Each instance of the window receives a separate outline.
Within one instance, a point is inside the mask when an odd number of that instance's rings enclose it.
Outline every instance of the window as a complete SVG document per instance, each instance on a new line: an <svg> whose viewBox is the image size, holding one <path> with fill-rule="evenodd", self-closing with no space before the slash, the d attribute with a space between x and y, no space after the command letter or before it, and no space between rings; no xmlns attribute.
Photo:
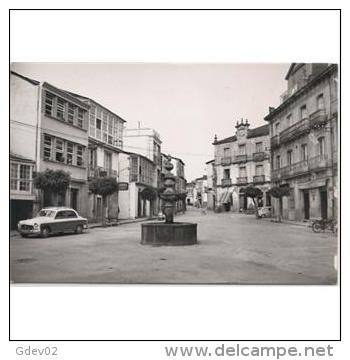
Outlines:
<svg viewBox="0 0 350 360"><path fill-rule="evenodd" d="M57 212L57 213L55 217L55 219L66 219L68 217L66 213L68 212L65 211L61 211Z"/></svg>
<svg viewBox="0 0 350 360"><path fill-rule="evenodd" d="M224 179L230 179L230 169L224 169Z"/></svg>
<svg viewBox="0 0 350 360"><path fill-rule="evenodd" d="M246 148L245 144L241 144L243 145L239 145L239 150L238 148L239 152L239 155L245 155L246 153Z"/></svg>
<svg viewBox="0 0 350 360"><path fill-rule="evenodd" d="M63 144L64 144L63 140L56 138L55 145L55 160L59 162L64 162L64 149Z"/></svg>
<svg viewBox="0 0 350 360"><path fill-rule="evenodd" d="M96 138L101 139L101 134L102 120L97 118L96 121Z"/></svg>
<svg viewBox="0 0 350 360"><path fill-rule="evenodd" d="M320 156L324 156L325 152L325 139L324 137L320 137L319 139L318 137L318 151Z"/></svg>
<svg viewBox="0 0 350 360"><path fill-rule="evenodd" d="M139 180L138 179L138 158L134 156L132 156L131 159L131 165L130 180L131 182Z"/></svg>
<svg viewBox="0 0 350 360"><path fill-rule="evenodd" d="M113 145L113 137L110 135L108 135L108 144Z"/></svg>
<svg viewBox="0 0 350 360"><path fill-rule="evenodd" d="M224 148L224 157L229 157L230 155L230 148Z"/></svg>
<svg viewBox="0 0 350 360"><path fill-rule="evenodd" d="M109 115L108 124L108 134L112 135L113 133L113 127L114 119L110 116Z"/></svg>
<svg viewBox="0 0 350 360"><path fill-rule="evenodd" d="M288 203L289 201L289 208L290 210L294 210L295 208L295 197L294 190L295 189L291 188L289 190Z"/></svg>
<svg viewBox="0 0 350 360"><path fill-rule="evenodd" d="M59 98L57 98L57 103L56 116L58 119L65 120L65 113L66 103L63 99Z"/></svg>
<svg viewBox="0 0 350 360"><path fill-rule="evenodd" d="M239 170L239 177L245 177L247 176L246 171L246 167L244 166L242 167L240 167Z"/></svg>
<svg viewBox="0 0 350 360"><path fill-rule="evenodd" d="M112 154L108 152L105 151L104 156L104 167L108 173L110 173L112 166Z"/></svg>
<svg viewBox="0 0 350 360"><path fill-rule="evenodd" d="M21 191L30 191L30 181L31 183L30 174L31 170L29 165L22 165L21 163L20 168L19 189Z"/></svg>
<svg viewBox="0 0 350 360"><path fill-rule="evenodd" d="M91 169L94 169L96 166L96 149L90 149L89 152L89 165Z"/></svg>
<svg viewBox="0 0 350 360"><path fill-rule="evenodd" d="M317 96L317 109L320 110L325 108L324 98L323 94L321 94Z"/></svg>
<svg viewBox="0 0 350 360"><path fill-rule="evenodd" d="M54 97L54 95L48 92L46 92L45 95L45 115L52 116L53 116Z"/></svg>
<svg viewBox="0 0 350 360"><path fill-rule="evenodd" d="M275 167L276 169L280 169L281 166L280 155L277 155L275 159Z"/></svg>
<svg viewBox="0 0 350 360"><path fill-rule="evenodd" d="M68 105L68 123L73 124L74 124L74 120L75 116L76 106L70 103Z"/></svg>
<svg viewBox="0 0 350 360"><path fill-rule="evenodd" d="M10 170L10 189L12 190L30 192L31 190L31 184L32 178L31 169L31 165L21 164L15 163L11 163Z"/></svg>
<svg viewBox="0 0 350 360"><path fill-rule="evenodd" d="M81 128L83 128L84 120L84 115L85 111L83 109L79 108L78 109L77 126Z"/></svg>
<svg viewBox="0 0 350 360"><path fill-rule="evenodd" d="M307 109L306 105L302 105L304 106L300 107L300 120L307 118Z"/></svg>
<svg viewBox="0 0 350 360"><path fill-rule="evenodd" d="M10 189L13 190L17 190L17 186L18 170L18 164L14 163L11 163L10 174L11 179L10 182Z"/></svg>
<svg viewBox="0 0 350 360"><path fill-rule="evenodd" d="M308 158L308 149L307 144L302 144L301 147L301 159L302 161L306 161Z"/></svg>
<svg viewBox="0 0 350 360"><path fill-rule="evenodd" d="M275 125L275 135L278 135L280 130L280 124L278 121Z"/></svg>
<svg viewBox="0 0 350 360"><path fill-rule="evenodd" d="M84 165L83 160L83 146L79 145L77 145L77 166L82 166Z"/></svg>
<svg viewBox="0 0 350 360"><path fill-rule="evenodd" d="M44 160L51 160L52 158L52 137L47 135L44 135Z"/></svg>
<svg viewBox="0 0 350 360"><path fill-rule="evenodd" d="M287 165L290 166L293 164L293 154L292 150L288 150L290 151L287 151Z"/></svg>
<svg viewBox="0 0 350 360"><path fill-rule="evenodd" d="M74 148L74 144L70 142L67 142L67 163L68 165L72 165L73 164Z"/></svg>
<svg viewBox="0 0 350 360"><path fill-rule="evenodd" d="M263 142L257 142L256 145L256 150L257 154L259 152L263 152Z"/></svg>
<svg viewBox="0 0 350 360"><path fill-rule="evenodd" d="M289 127L293 125L293 119L292 114L289 114L286 119L287 123L287 127Z"/></svg>
<svg viewBox="0 0 350 360"><path fill-rule="evenodd" d="M263 175L264 171L264 169L263 165L256 165L255 171L255 175L258 176L259 176Z"/></svg>
<svg viewBox="0 0 350 360"><path fill-rule="evenodd" d="M73 211L71 210L67 210L66 213L66 217L69 218L77 218L77 214Z"/></svg>

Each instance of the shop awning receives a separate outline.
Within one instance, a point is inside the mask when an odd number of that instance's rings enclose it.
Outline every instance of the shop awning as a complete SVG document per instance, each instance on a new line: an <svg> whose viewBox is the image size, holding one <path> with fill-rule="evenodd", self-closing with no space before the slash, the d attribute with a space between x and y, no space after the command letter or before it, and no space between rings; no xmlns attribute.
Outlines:
<svg viewBox="0 0 350 360"><path fill-rule="evenodd" d="M228 192L226 192L222 194L221 195L219 202L222 203L230 203L231 201L231 193L227 191Z"/></svg>

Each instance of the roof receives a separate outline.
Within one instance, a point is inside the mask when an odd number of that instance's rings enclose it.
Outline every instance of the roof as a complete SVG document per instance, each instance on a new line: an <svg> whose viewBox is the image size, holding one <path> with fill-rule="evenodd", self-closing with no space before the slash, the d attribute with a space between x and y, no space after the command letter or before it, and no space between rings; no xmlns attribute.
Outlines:
<svg viewBox="0 0 350 360"><path fill-rule="evenodd" d="M214 159L210 160L205 163L208 164L214 162Z"/></svg>
<svg viewBox="0 0 350 360"><path fill-rule="evenodd" d="M124 122L127 122L119 115L118 115L112 111L96 101L88 97L75 93L68 91L66 91L70 94L75 97L86 100L94 102L94 103L111 113L117 117Z"/></svg>
<svg viewBox="0 0 350 360"><path fill-rule="evenodd" d="M247 138L252 138L269 135L269 127L267 124L256 128L250 129L248 129L248 133ZM237 141L237 138L235 134L234 136L233 136L214 142L213 145L218 145L226 143L229 143Z"/></svg>
<svg viewBox="0 0 350 360"><path fill-rule="evenodd" d="M63 206L47 206L49 207L44 207L40 210L57 210L55 211L60 210L72 210L76 211L75 210L69 207Z"/></svg>
<svg viewBox="0 0 350 360"><path fill-rule="evenodd" d="M10 71L10 73L20 78L21 78L34 85L39 85L40 83L39 81L35 80L20 74L14 71Z"/></svg>
<svg viewBox="0 0 350 360"><path fill-rule="evenodd" d="M10 152L10 160L12 160L24 162L31 163L35 163L35 161L25 157L21 155L16 154L12 152Z"/></svg>
<svg viewBox="0 0 350 360"><path fill-rule="evenodd" d="M285 77L285 80L288 80L290 76L291 75L298 69L304 65L304 63L292 63L289 68L287 73Z"/></svg>
<svg viewBox="0 0 350 360"><path fill-rule="evenodd" d="M325 70L321 72L292 95L289 97L281 104L267 115L264 118L265 121L269 121L276 115L283 110L292 103L293 103L295 99L302 95L304 92L308 90L317 83L325 77L330 74L334 71L336 71L338 67L337 64L333 64L329 66L325 69Z"/></svg>
<svg viewBox="0 0 350 360"><path fill-rule="evenodd" d="M80 100L80 99L75 96L74 96L68 91L57 87L47 82L43 82L43 87L47 88L52 91L56 92L60 95L65 97L85 108L88 109L89 109L89 104Z"/></svg>

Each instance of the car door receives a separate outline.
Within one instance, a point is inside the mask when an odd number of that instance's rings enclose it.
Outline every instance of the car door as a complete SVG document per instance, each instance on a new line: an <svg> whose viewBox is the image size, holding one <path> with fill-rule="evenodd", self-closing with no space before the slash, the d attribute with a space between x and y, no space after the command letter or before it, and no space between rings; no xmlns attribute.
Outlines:
<svg viewBox="0 0 350 360"><path fill-rule="evenodd" d="M75 231L77 226L79 223L79 219L75 211L71 210L67 210L66 212L67 220L67 231Z"/></svg>
<svg viewBox="0 0 350 360"><path fill-rule="evenodd" d="M54 223L52 227L52 231L55 232L64 232L69 230L68 228L68 224L69 222L67 216L67 211L63 210L61 210L56 213L56 214Z"/></svg>

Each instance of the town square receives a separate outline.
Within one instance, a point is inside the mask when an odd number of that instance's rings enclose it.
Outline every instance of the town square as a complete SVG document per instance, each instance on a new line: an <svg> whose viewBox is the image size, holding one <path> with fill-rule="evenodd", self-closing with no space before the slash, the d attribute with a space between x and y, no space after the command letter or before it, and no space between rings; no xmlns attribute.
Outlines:
<svg viewBox="0 0 350 360"><path fill-rule="evenodd" d="M165 284L299 284L328 285L337 283L338 245L338 66L331 63L249 64L37 64L15 63L11 72L10 210L11 278L12 283ZM269 91L262 91L267 77ZM95 80L86 81L89 73Z"/></svg>

